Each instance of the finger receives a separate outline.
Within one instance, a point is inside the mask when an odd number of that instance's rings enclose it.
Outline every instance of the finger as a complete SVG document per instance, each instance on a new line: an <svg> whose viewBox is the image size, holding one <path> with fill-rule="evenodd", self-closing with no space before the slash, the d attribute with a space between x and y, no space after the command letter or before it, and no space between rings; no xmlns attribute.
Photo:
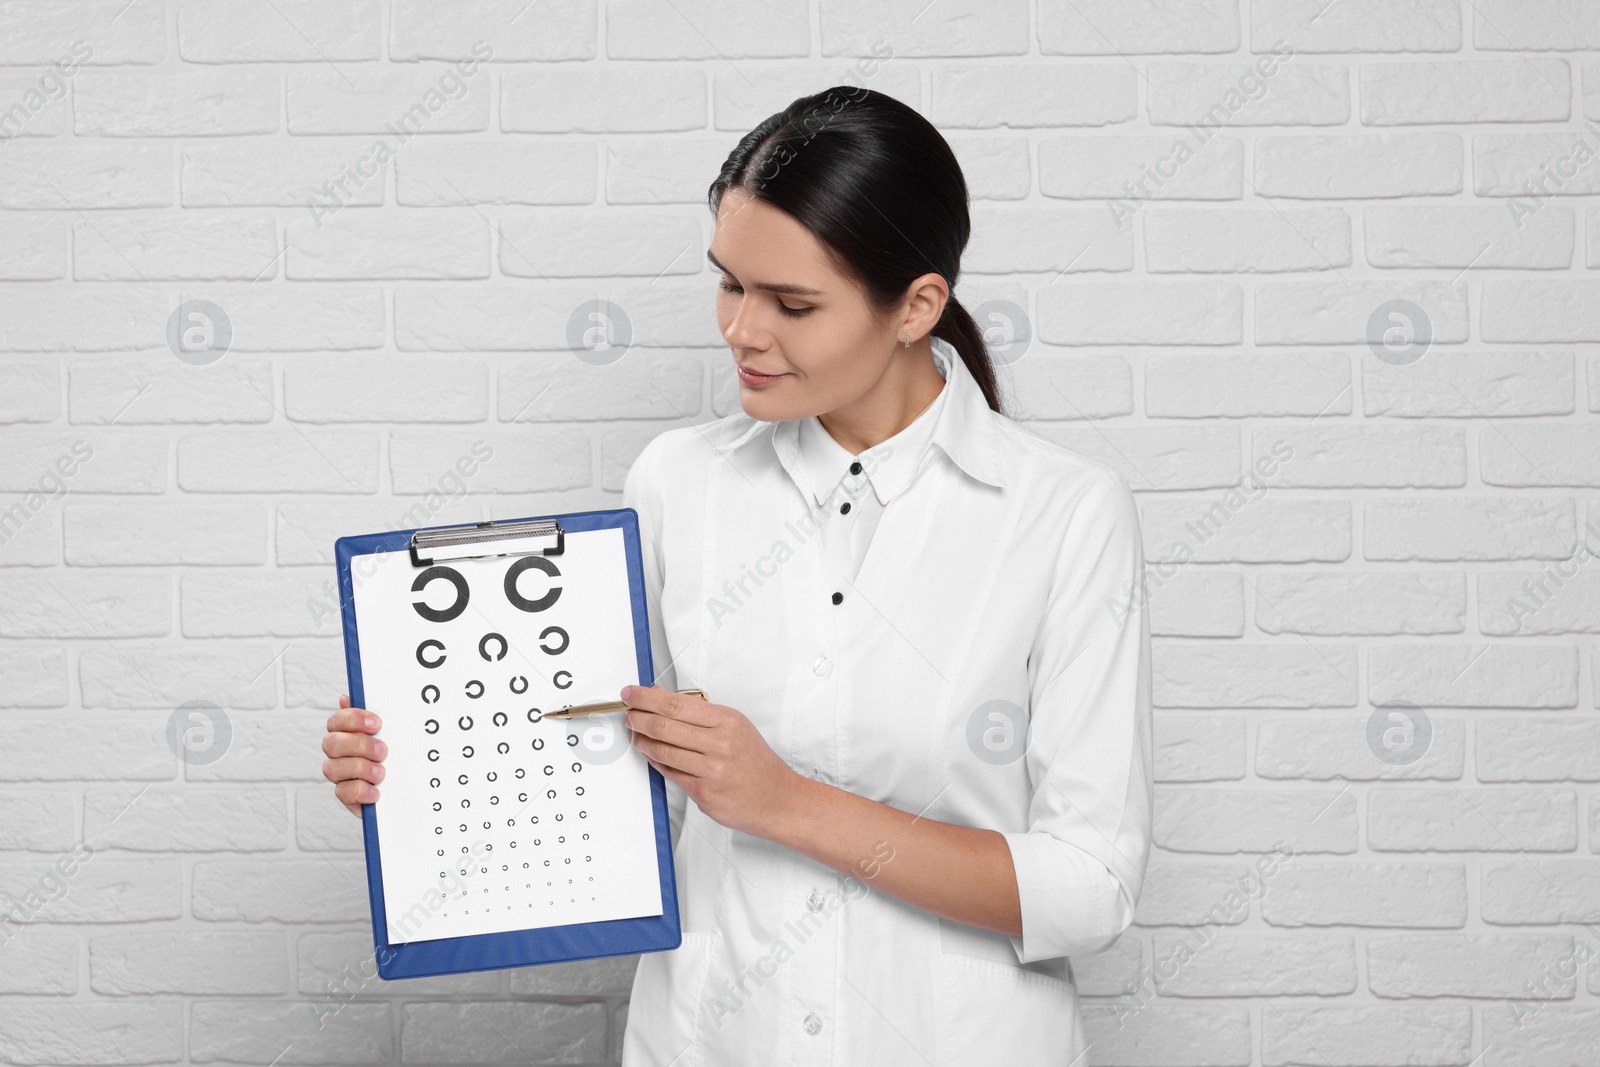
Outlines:
<svg viewBox="0 0 1600 1067"><path fill-rule="evenodd" d="M688 792L691 786L699 780L685 773L646 757L648 764L662 774L665 779Z"/></svg>
<svg viewBox="0 0 1600 1067"><path fill-rule="evenodd" d="M702 754L688 750L636 733L633 737L633 744L648 759L695 777L701 777L705 768L705 758Z"/></svg>
<svg viewBox="0 0 1600 1067"><path fill-rule="evenodd" d="M350 707L350 699L348 694L341 694L339 701L339 706L342 710Z"/></svg>
<svg viewBox="0 0 1600 1067"><path fill-rule="evenodd" d="M709 729L653 712L631 709L626 714L625 721L630 728L649 737L695 752L705 752L709 736Z"/></svg>
<svg viewBox="0 0 1600 1067"><path fill-rule="evenodd" d="M338 800L359 817L361 811L359 805L376 802L379 794L377 787L360 780L350 780L339 783L335 788L335 794Z"/></svg>
<svg viewBox="0 0 1600 1067"><path fill-rule="evenodd" d="M327 730L331 732L344 731L366 733L376 733L381 727L381 718L367 709L343 707L330 715L327 722Z"/></svg>
<svg viewBox="0 0 1600 1067"><path fill-rule="evenodd" d="M382 765L361 757L350 757L331 758L324 763L323 772L327 779L337 784L353 779L357 779L375 784L383 779L385 771Z"/></svg>
<svg viewBox="0 0 1600 1067"><path fill-rule="evenodd" d="M330 732L324 736L322 747L325 755L335 758L357 756L376 762L381 762L387 755L387 746L382 740L363 733L345 732Z"/></svg>
<svg viewBox="0 0 1600 1067"><path fill-rule="evenodd" d="M630 706L653 712L701 726L714 725L722 707L700 698L689 696L658 686L628 686L624 690L621 698Z"/></svg>

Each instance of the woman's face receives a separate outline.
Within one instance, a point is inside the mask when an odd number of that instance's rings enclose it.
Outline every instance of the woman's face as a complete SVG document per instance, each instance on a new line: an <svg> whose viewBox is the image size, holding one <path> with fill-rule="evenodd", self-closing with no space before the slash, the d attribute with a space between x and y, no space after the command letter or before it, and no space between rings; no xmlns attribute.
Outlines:
<svg viewBox="0 0 1600 1067"><path fill-rule="evenodd" d="M883 379L899 345L898 332L919 338L938 319L939 310L917 331L919 317L902 310L883 321L873 316L864 293L832 263L821 243L793 217L733 186L721 197L709 259L722 272L717 299L718 324L739 367L777 379L752 379L739 370L741 406L755 419L770 421L804 418L846 408Z"/></svg>

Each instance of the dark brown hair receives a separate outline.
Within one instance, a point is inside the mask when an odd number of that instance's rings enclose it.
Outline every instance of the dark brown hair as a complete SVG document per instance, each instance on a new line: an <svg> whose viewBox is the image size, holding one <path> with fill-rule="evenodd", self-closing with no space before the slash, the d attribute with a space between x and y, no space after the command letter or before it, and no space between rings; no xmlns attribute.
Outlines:
<svg viewBox="0 0 1600 1067"><path fill-rule="evenodd" d="M951 292L932 334L954 347L981 389L991 409L1001 411L994 368L979 327L953 293L971 228L966 182L951 148L933 125L911 107L892 97L864 87L841 85L796 100L752 129L730 153L707 194L713 216L726 189L736 186L795 218L818 238L843 271L856 279L881 314L903 301L912 280L931 271L943 276Z"/></svg>

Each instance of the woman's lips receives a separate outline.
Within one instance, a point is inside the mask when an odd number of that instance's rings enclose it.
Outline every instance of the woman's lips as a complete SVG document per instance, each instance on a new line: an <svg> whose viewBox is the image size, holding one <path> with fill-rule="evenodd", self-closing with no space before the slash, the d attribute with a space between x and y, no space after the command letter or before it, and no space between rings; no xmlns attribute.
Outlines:
<svg viewBox="0 0 1600 1067"><path fill-rule="evenodd" d="M737 372L741 382L747 385L760 386L772 383L789 376L789 373L770 375L763 375L750 370L741 364L737 364Z"/></svg>

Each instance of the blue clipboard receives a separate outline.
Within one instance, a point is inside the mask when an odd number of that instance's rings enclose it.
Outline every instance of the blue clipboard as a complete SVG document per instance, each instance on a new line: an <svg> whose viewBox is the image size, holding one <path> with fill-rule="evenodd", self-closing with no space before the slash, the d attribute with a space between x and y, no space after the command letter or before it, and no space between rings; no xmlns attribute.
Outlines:
<svg viewBox="0 0 1600 1067"><path fill-rule="evenodd" d="M673 949L682 943L664 778L653 766L648 769L663 910L662 915L389 944L375 804L362 805L363 832L378 975L385 980L509 968ZM489 522L469 523L337 538L335 550L349 691L353 707L365 707L352 573L354 557L379 552L412 551L414 534L451 531L488 533L518 524L555 521L564 532L573 533L620 527L623 531L640 684L653 685L654 677L637 513L631 507Z"/></svg>

